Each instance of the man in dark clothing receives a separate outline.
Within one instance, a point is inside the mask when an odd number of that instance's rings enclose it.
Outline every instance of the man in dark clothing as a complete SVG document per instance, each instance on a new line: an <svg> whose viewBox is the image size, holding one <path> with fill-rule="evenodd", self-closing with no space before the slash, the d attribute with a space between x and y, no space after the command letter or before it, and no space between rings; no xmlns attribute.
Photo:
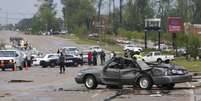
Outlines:
<svg viewBox="0 0 201 101"><path fill-rule="evenodd" d="M101 64L102 66L104 64L105 60L105 52L102 50L100 54Z"/></svg>
<svg viewBox="0 0 201 101"><path fill-rule="evenodd" d="M97 64L97 55L98 55L96 51L94 51L93 54L93 65L96 66Z"/></svg>
<svg viewBox="0 0 201 101"><path fill-rule="evenodd" d="M59 58L60 66L60 74L65 73L65 56L63 54L62 52Z"/></svg>

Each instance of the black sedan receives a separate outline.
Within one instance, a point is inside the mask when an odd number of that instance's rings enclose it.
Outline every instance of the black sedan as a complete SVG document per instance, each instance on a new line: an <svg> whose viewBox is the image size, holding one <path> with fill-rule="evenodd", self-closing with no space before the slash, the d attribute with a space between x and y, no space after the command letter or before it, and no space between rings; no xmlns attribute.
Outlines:
<svg viewBox="0 0 201 101"><path fill-rule="evenodd" d="M153 85L157 85L158 87L162 87L168 89L173 89L176 83L190 82L192 79L192 75L191 75L184 69L174 65L153 65L149 66L149 65L142 61L137 61L118 57L110 60L106 62L106 64L102 67L92 68L88 68L80 71L75 78L75 81L79 84L85 84L85 87L89 89L94 89L96 88L98 84L106 85L110 87L122 87L122 85L134 85L143 89L151 89Z"/></svg>
<svg viewBox="0 0 201 101"><path fill-rule="evenodd" d="M81 65L83 64L82 59L78 56L70 55L66 55L65 58L65 64L67 67L72 66L78 67L76 66ZM49 66L52 67L59 66L59 54L58 57L53 59L51 59L47 62L43 61L42 63L39 64L42 66L44 65L45 67Z"/></svg>

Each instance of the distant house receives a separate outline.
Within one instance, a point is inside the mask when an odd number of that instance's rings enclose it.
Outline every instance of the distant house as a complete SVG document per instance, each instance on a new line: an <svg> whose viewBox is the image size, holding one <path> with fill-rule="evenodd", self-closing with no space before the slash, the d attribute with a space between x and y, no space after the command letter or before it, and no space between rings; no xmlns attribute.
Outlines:
<svg viewBox="0 0 201 101"><path fill-rule="evenodd" d="M184 24L185 28L185 32L196 33L200 35L201 35L201 24L194 24L186 23Z"/></svg>
<svg viewBox="0 0 201 101"><path fill-rule="evenodd" d="M105 33L107 31L108 27L108 22L107 24L108 20L108 17L103 15L101 15L99 20L98 22L98 18L95 16L93 17L92 22L92 32L95 33Z"/></svg>

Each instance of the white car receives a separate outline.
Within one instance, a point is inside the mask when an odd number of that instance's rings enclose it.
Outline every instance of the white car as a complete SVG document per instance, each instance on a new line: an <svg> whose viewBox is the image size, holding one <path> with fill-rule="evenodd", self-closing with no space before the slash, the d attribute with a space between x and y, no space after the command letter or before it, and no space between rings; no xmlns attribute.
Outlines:
<svg viewBox="0 0 201 101"><path fill-rule="evenodd" d="M150 63L155 62L160 62L158 63L164 62L168 62L174 60L174 55L160 55L162 54L158 51L154 52L150 52L146 55L143 57L143 60L146 62Z"/></svg>
<svg viewBox="0 0 201 101"><path fill-rule="evenodd" d="M92 52L95 51L98 53L102 52L103 49L99 46L93 46L88 49Z"/></svg>
<svg viewBox="0 0 201 101"><path fill-rule="evenodd" d="M59 54L53 53L49 53L51 54L47 54L41 57L36 57L33 61L33 65L37 65L36 66L40 65L41 60L42 61L45 62L49 62L50 59L54 59L59 57Z"/></svg>
<svg viewBox="0 0 201 101"><path fill-rule="evenodd" d="M14 71L15 67L19 68L21 70L23 69L24 63L24 56L25 58L24 54L25 55L22 51L16 50L0 50L0 67L3 71L8 68L13 68Z"/></svg>
<svg viewBox="0 0 201 101"><path fill-rule="evenodd" d="M73 55L78 56L80 53L79 49L76 47L63 47L62 49L65 53L67 55Z"/></svg>
<svg viewBox="0 0 201 101"><path fill-rule="evenodd" d="M144 50L140 47L138 47L134 45L125 45L123 50L125 51L129 51L140 52Z"/></svg>

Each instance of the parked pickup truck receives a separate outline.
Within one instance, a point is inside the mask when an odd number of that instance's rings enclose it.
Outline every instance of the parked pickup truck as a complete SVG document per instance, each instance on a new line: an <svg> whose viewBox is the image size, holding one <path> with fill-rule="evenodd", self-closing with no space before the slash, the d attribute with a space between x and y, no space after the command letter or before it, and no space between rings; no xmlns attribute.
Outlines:
<svg viewBox="0 0 201 101"><path fill-rule="evenodd" d="M161 52L157 51L155 52L151 52L144 56L143 59L144 61L149 63L152 62L160 62L158 63L164 62L168 62L172 60L174 60L174 55L161 55Z"/></svg>
<svg viewBox="0 0 201 101"><path fill-rule="evenodd" d="M0 67L3 71L8 68L15 69L16 69L16 67L20 69L21 70L23 69L24 63L24 57L25 57L23 53L23 52L16 50L0 50Z"/></svg>

